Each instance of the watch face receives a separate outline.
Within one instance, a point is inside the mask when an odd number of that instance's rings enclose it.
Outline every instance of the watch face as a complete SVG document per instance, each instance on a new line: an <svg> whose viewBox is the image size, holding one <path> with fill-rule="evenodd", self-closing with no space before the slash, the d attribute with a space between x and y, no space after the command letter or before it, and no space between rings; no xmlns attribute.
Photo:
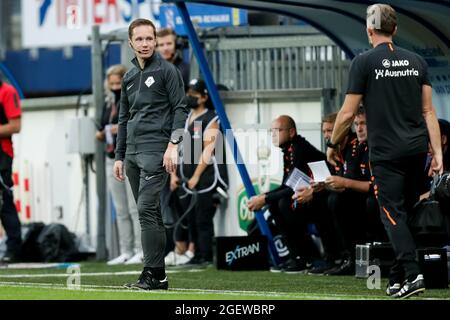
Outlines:
<svg viewBox="0 0 450 320"><path fill-rule="evenodd" d="M172 144L178 144L182 141L182 137L177 138L179 139L172 138L170 141Z"/></svg>

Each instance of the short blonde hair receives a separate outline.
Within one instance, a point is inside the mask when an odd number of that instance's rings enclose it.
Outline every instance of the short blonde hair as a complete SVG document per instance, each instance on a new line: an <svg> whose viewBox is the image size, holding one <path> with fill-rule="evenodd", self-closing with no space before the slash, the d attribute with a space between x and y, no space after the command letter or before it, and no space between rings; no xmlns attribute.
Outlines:
<svg viewBox="0 0 450 320"><path fill-rule="evenodd" d="M104 83L104 88L107 93L111 92L108 84L109 77L113 75L117 75L118 76L122 79L127 71L127 69L124 65L120 64L116 64L111 66L107 69L105 78Z"/></svg>
<svg viewBox="0 0 450 320"><path fill-rule="evenodd" d="M116 64L109 67L106 72L106 76L107 80L111 75L117 75L121 78L123 78L127 70L127 69L124 65L120 64Z"/></svg>
<svg viewBox="0 0 450 320"><path fill-rule="evenodd" d="M395 10L391 6L386 4L382 4L378 3L379 4L374 4L368 7L366 12L367 14L367 27L373 27L376 32L386 36L391 36L394 32L397 25L397 18Z"/></svg>

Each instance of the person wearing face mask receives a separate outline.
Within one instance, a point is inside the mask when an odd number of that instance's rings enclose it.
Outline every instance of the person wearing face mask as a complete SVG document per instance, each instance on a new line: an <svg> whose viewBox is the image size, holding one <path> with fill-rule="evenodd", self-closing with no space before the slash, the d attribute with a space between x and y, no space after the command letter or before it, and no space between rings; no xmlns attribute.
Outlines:
<svg viewBox="0 0 450 320"><path fill-rule="evenodd" d="M223 136L220 131L218 117L212 107L207 91L205 82L200 79L194 79L189 82L186 98L186 103L190 110L185 126L185 134L183 139L181 164L177 175L171 174L171 190L178 190L181 202L182 211L185 212L194 200L193 208L188 214L188 226L190 242L189 249L185 252L177 252L181 255L194 251L194 256L184 265L191 266L210 265L213 260L213 243L214 231L213 218L218 204L216 200L220 192L228 187L228 177L225 167L224 144Z"/></svg>
<svg viewBox="0 0 450 320"><path fill-rule="evenodd" d="M173 234L174 228L173 221L176 216L176 212L179 205L176 195L172 193L170 186L170 180L169 178L161 191L160 200L161 208L161 212L166 229L166 234L165 265L177 265L187 263L193 256L193 249L192 245L187 249L188 234L186 228L176 228L178 233L176 237L178 239L175 244L173 240L174 236ZM162 28L157 31L157 45L156 49L162 58L176 66L182 75L185 92L188 89L190 66L183 60L182 53L177 46L177 35L173 29L169 28ZM180 254L181 251L185 254Z"/></svg>
<svg viewBox="0 0 450 320"><path fill-rule="evenodd" d="M106 96L99 130L96 133L96 138L100 141L105 142L107 187L112 196L112 201L117 213L117 224L119 233L120 255L107 262L108 265L129 264L133 264L142 263L143 253L142 255L140 232L138 213L135 200L134 200L129 182L121 183L114 179L113 171L118 123L119 104L121 92L121 86L123 77L126 72L126 67L122 65L113 65L106 72L105 86Z"/></svg>

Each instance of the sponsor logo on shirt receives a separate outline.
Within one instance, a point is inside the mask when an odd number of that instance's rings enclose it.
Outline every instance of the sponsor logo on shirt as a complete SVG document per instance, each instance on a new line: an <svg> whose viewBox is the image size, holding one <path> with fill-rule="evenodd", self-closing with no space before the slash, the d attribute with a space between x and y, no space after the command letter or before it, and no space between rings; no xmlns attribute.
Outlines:
<svg viewBox="0 0 450 320"><path fill-rule="evenodd" d="M383 59L382 61L382 65L386 68L395 67L405 67L409 66L409 60L391 60L391 61L387 59Z"/></svg>
<svg viewBox="0 0 450 320"><path fill-rule="evenodd" d="M419 76L419 71L413 68L409 69L392 71L388 69L375 69L375 79L378 80L379 78L398 77L404 77Z"/></svg>

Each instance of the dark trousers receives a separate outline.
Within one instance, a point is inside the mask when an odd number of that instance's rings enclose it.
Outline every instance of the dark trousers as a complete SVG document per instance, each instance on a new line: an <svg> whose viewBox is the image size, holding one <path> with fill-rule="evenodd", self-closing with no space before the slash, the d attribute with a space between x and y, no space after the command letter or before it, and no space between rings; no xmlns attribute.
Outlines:
<svg viewBox="0 0 450 320"><path fill-rule="evenodd" d="M21 246L22 242L21 235L21 226L17 211L14 203L12 191L2 189L3 201L3 206L1 209L0 216L1 222L5 230L7 237L6 246L7 244L7 253L17 257L20 253ZM3 180L6 186L11 187L13 186L12 177L12 170L2 170L0 173Z"/></svg>
<svg viewBox="0 0 450 320"><path fill-rule="evenodd" d="M342 258L342 254L344 250L342 238L342 233L339 226L338 220L334 211L329 209L329 202L332 192L326 191L321 191L321 192L314 194L314 198L310 209L314 218L314 222L318 230L324 248L325 260L329 262L333 262L338 259Z"/></svg>
<svg viewBox="0 0 450 320"><path fill-rule="evenodd" d="M372 172L375 179L375 183L374 188L378 195L378 201L380 208L381 219L385 227L387 234L392 245L396 256L396 260L391 270L390 278L391 282L401 282L406 278L420 273L419 265L416 261L416 245L407 223L407 215L411 213L414 205L419 199L426 158L426 153L416 155L394 160L372 162Z"/></svg>
<svg viewBox="0 0 450 320"><path fill-rule="evenodd" d="M189 235L190 241L194 242L195 250L195 258L202 259L213 262L213 251L214 229L213 219L216 211L216 206L213 202L213 197L214 191L203 193L196 194L195 204L192 210L187 215ZM182 202L183 212L187 209L192 200L193 195L187 196L189 197L184 198Z"/></svg>
<svg viewBox="0 0 450 320"><path fill-rule="evenodd" d="M318 256L318 251L310 236L307 232L307 227L308 223L314 223L318 230L323 243L326 255L330 253L330 241L328 241L330 232L333 228L330 224L330 220L327 217L326 199L326 195L315 194L312 202L300 205L296 208L292 207L292 201L291 197L284 197L269 205L269 209L278 229L283 236L290 253L291 258L301 257L306 260L312 260Z"/></svg>
<svg viewBox="0 0 450 320"><path fill-rule="evenodd" d="M377 199L376 199L375 195L371 194L366 198L366 242L388 242L389 240L385 229L380 217L380 210Z"/></svg>
<svg viewBox="0 0 450 320"><path fill-rule="evenodd" d="M159 268L164 268L164 256L166 244L166 233L162 218L160 204L160 193L167 180L168 175L162 165L163 152L146 152L136 154L126 155L126 171L137 205L141 230L141 239L144 256L144 267Z"/></svg>
<svg viewBox="0 0 450 320"><path fill-rule="evenodd" d="M346 190L342 192L331 192L328 199L329 209L332 215L336 219L337 223L336 233L338 234L338 245L343 249L342 254L345 258L353 258L355 254L355 248L356 244L365 243L366 237L365 221L366 213L366 195L350 190Z"/></svg>

